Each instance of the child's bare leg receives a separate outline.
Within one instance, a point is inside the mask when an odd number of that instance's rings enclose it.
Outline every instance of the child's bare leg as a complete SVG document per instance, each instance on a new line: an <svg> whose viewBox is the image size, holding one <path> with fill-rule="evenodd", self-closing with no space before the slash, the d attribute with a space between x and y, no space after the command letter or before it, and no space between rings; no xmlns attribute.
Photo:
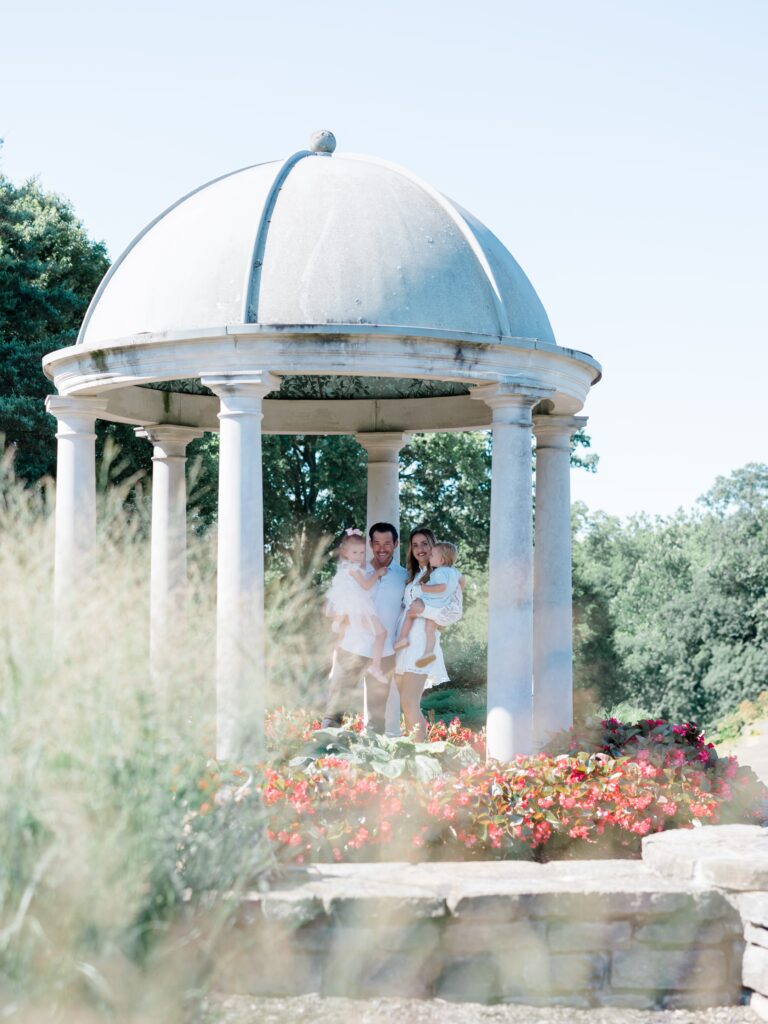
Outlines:
<svg viewBox="0 0 768 1024"><path fill-rule="evenodd" d="M406 614L398 639L394 645L394 649L398 650L409 646L409 635L415 618L419 617L423 613L425 606L421 599L416 599L412 603Z"/></svg>
<svg viewBox="0 0 768 1024"><path fill-rule="evenodd" d="M425 619L425 644L424 653L422 657L416 660L416 666L422 668L432 663L436 658L434 651L436 632L436 623L430 619Z"/></svg>
<svg viewBox="0 0 768 1024"><path fill-rule="evenodd" d="M433 653L436 635L436 623L430 619L425 619L425 626L426 637L425 648L425 654L429 654Z"/></svg>

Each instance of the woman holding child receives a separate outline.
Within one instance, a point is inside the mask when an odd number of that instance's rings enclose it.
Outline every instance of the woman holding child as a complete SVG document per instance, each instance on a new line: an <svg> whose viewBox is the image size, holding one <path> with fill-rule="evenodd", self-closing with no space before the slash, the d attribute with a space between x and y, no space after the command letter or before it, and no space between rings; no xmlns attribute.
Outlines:
<svg viewBox="0 0 768 1024"><path fill-rule="evenodd" d="M396 653L395 674L406 730L420 740L426 738L426 724L420 705L423 689L448 680L440 642L439 628L462 617L462 591L459 574L453 567L456 549L452 544L438 543L432 530L426 527L420 527L410 533L406 565L408 574L403 599L404 608L398 627L398 639L394 645Z"/></svg>

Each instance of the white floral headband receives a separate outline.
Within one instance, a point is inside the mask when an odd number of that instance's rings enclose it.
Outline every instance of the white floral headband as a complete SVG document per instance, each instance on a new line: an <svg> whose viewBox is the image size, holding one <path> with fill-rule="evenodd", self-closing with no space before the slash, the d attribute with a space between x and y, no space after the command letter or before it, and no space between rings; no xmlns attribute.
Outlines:
<svg viewBox="0 0 768 1024"><path fill-rule="evenodd" d="M362 531L356 528L349 527L345 529L345 533L347 537L351 537L356 536L361 537L363 536Z"/></svg>

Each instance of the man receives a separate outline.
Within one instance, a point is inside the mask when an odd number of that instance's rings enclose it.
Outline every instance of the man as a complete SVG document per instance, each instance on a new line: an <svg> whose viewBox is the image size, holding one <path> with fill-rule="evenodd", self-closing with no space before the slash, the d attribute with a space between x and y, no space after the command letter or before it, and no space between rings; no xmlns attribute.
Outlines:
<svg viewBox="0 0 768 1024"><path fill-rule="evenodd" d="M354 691L363 677L368 714L368 729L384 733L386 704L395 664L394 648L395 630L400 613L407 574L395 557L399 541L397 529L391 523L376 523L368 530L372 553L371 565L375 569L383 568L387 570L373 587L373 600L377 615L387 631L381 662L383 672L389 680L385 685L366 673L371 663L373 635L358 626L348 625L337 649L329 684L328 698L322 722L322 728L340 726L344 714L352 711L357 703Z"/></svg>

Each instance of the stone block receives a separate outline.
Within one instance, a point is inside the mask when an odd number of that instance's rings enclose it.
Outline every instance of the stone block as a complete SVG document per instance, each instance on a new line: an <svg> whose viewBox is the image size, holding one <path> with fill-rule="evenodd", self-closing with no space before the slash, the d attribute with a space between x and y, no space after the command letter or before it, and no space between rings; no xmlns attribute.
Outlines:
<svg viewBox="0 0 768 1024"><path fill-rule="evenodd" d="M746 924L744 930L744 938L747 943L756 945L768 949L768 928L758 925Z"/></svg>
<svg viewBox="0 0 768 1024"><path fill-rule="evenodd" d="M500 995L500 986L497 966L494 958L489 955L461 958L446 958L433 986L433 995L438 998L458 1002L473 1002L484 1003L497 1001Z"/></svg>
<svg viewBox="0 0 768 1024"><path fill-rule="evenodd" d="M677 881L703 885L714 885L731 890L744 891L768 889L768 830L756 825L723 825L689 829L677 829L645 837L642 843L644 864L663 877Z"/></svg>
<svg viewBox="0 0 768 1024"><path fill-rule="evenodd" d="M661 1001L661 1009L666 1010L702 1010L715 1007L728 1006L735 1006L739 1003L740 993L740 986L733 986L729 989L699 991L686 991L666 994Z"/></svg>
<svg viewBox="0 0 768 1024"><path fill-rule="evenodd" d="M629 921L612 921L586 922L575 922L557 921L548 925L546 933L546 943L549 950L553 953L576 951L610 951L627 943L631 933L631 926Z"/></svg>
<svg viewBox="0 0 768 1024"><path fill-rule="evenodd" d="M379 925L374 920L369 927L339 925L329 931L323 948L327 950L334 948L346 950L354 950L375 948L386 952L403 953L412 952L420 956L426 950L433 951L440 946L443 932L441 919L433 920L426 919L407 923Z"/></svg>
<svg viewBox="0 0 768 1024"><path fill-rule="evenodd" d="M616 1010L658 1010L658 1000L655 993L649 990L644 991L639 989L634 992L614 992L611 988L607 988L595 993L595 1002L598 1007L612 1008Z"/></svg>
<svg viewBox="0 0 768 1024"><path fill-rule="evenodd" d="M334 929L325 919L318 919L294 930L290 933L291 947L303 952L324 953L329 947L332 941Z"/></svg>
<svg viewBox="0 0 768 1024"><path fill-rule="evenodd" d="M391 953L381 950L367 950L364 954L342 961L330 956L327 960L323 972L322 995L362 999L389 997L413 999L425 999L430 997L434 978L434 969L431 960L404 954Z"/></svg>
<svg viewBox="0 0 768 1024"><path fill-rule="evenodd" d="M380 895L373 896L333 895L328 902L328 909L334 923L370 927L374 922L379 925L397 924L422 919L432 919L444 917L447 912L445 899L426 894L422 895L401 896L394 893L390 896Z"/></svg>
<svg viewBox="0 0 768 1024"><path fill-rule="evenodd" d="M377 930L354 927L336 927L332 934L323 969L323 994L359 998L389 995L404 998L426 998L430 993L436 972L434 952L438 937L437 930L421 935L424 941L419 945L411 945L406 951L383 948L377 941ZM409 937L402 933L399 939L406 945ZM396 936L389 935L390 943L396 944Z"/></svg>
<svg viewBox="0 0 768 1024"><path fill-rule="evenodd" d="M495 921L461 920L450 919L442 935L441 947L446 954L455 956L469 955L492 954L501 949L510 949L517 950L534 945L546 950L543 940L544 929L534 922L522 920L508 923Z"/></svg>
<svg viewBox="0 0 768 1024"><path fill-rule="evenodd" d="M762 994L768 996L768 949L750 943L745 949L742 964L742 981L745 986Z"/></svg>
<svg viewBox="0 0 768 1024"><path fill-rule="evenodd" d="M655 950L645 946L637 945L614 954L611 967L611 987L615 989L647 990L662 994L672 990L721 990L728 987L730 958L716 947Z"/></svg>
<svg viewBox="0 0 768 1024"><path fill-rule="evenodd" d="M741 895L735 901L743 921L768 928L768 892L754 892Z"/></svg>
<svg viewBox="0 0 768 1024"><path fill-rule="evenodd" d="M262 896L260 901L262 914L267 921L280 923L293 928L297 928L326 916L322 900L317 896L304 894L300 891L295 892L287 891L273 891Z"/></svg>
<svg viewBox="0 0 768 1024"><path fill-rule="evenodd" d="M609 1008L620 1008L646 1010L658 1008L658 1000L655 993L649 990L625 991L617 992L610 989L595 992L595 1001L598 1006Z"/></svg>
<svg viewBox="0 0 768 1024"><path fill-rule="evenodd" d="M217 990L231 994L270 997L285 997L302 995L320 991L322 983L322 960L318 955L296 951L284 947L266 956L255 956L246 952L220 959L216 964L215 986Z"/></svg>
<svg viewBox="0 0 768 1024"><path fill-rule="evenodd" d="M528 915L528 896L524 894L494 894L465 892L460 891L451 895L448 900L448 910L452 916L466 920L475 919L490 922L511 922Z"/></svg>
<svg viewBox="0 0 768 1024"><path fill-rule="evenodd" d="M525 949L496 952L496 957L501 997L539 995L568 994L577 993L582 995L601 986L606 976L609 961L607 956L595 953L548 955L540 950Z"/></svg>
<svg viewBox="0 0 768 1024"><path fill-rule="evenodd" d="M723 918L708 922L704 921L697 915L677 915L673 917L641 924L636 930L633 938L637 941L659 947L709 946L718 945L734 936L734 927ZM734 916L738 921L738 915Z"/></svg>
<svg viewBox="0 0 768 1024"><path fill-rule="evenodd" d="M750 996L749 1003L750 1009L762 1020L768 1021L768 998L756 992Z"/></svg>
<svg viewBox="0 0 768 1024"><path fill-rule="evenodd" d="M625 918L650 918L677 913L689 909L693 896L686 892L662 891L564 892L536 893L530 897L529 914L535 918L565 919L571 921L594 922Z"/></svg>

